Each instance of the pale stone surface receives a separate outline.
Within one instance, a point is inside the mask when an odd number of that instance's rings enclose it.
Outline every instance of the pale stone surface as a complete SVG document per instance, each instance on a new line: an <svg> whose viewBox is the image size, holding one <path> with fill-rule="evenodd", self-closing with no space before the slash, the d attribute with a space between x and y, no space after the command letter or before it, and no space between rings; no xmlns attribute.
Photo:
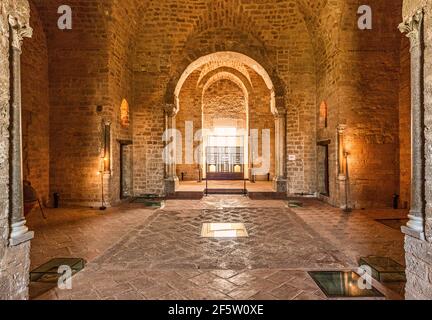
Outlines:
<svg viewBox="0 0 432 320"><path fill-rule="evenodd" d="M429 45L432 34L431 14L432 10L431 2L426 0L419 1L409 0L404 1L404 9L403 14L405 23L412 21L413 17L423 14L424 32L416 33L412 29L411 37L412 47L414 46L411 53L414 59L420 55L422 56L422 60L413 64L412 79L416 80L424 86L422 93L417 86L412 97L420 101L415 105L423 114L420 115L425 124L424 136L426 140L424 143L424 156L416 157L415 162L425 167L425 173L417 173L417 187L424 193L420 198L416 197L413 201L427 205L420 214L416 214L417 217L413 224L417 229L424 230L425 234L420 234L421 238L426 236L426 241L419 239L418 231L412 234L408 231L405 240L407 274L406 299L431 299L432 295L431 273L432 263L430 256L432 235L431 220L431 204L432 200L431 187L431 161L432 157L430 145L432 140L430 135L432 102L431 99L432 96L430 76L431 72L431 50ZM420 123L417 123L417 130L420 129ZM417 206L416 210L421 206Z"/></svg>
<svg viewBox="0 0 432 320"><path fill-rule="evenodd" d="M406 299L413 299L432 300L432 245L428 242L419 240L406 235L405 242L406 257L407 271L406 269L407 276L406 295Z"/></svg>

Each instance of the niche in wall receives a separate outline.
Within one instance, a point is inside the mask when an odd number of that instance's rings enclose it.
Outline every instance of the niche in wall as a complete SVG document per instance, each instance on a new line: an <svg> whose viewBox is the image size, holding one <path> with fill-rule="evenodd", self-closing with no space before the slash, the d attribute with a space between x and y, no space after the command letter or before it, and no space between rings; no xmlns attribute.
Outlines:
<svg viewBox="0 0 432 320"><path fill-rule="evenodd" d="M330 139L325 141L320 141L317 146L317 151L318 185L318 192L322 195L326 196L330 196L329 175L329 149Z"/></svg>

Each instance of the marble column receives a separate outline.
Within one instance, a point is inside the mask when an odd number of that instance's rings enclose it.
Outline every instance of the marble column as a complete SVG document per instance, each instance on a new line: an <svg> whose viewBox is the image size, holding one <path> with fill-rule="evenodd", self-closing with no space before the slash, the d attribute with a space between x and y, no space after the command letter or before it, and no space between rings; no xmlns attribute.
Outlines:
<svg viewBox="0 0 432 320"><path fill-rule="evenodd" d="M11 218L10 245L15 246L30 240L34 237L34 233L28 230L24 214L23 182L22 161L22 144L21 113L22 109L21 102L21 66L20 62L21 56L21 50L23 38L32 36L32 29L17 18L9 16L11 49L10 53L11 75L10 132L10 164L11 168L10 183L10 195L11 199L10 204Z"/></svg>
<svg viewBox="0 0 432 320"><path fill-rule="evenodd" d="M423 110L423 30L422 26L423 18L423 10L415 12L415 15L399 25L399 30L404 33L409 37L411 46L410 53L411 51L411 143L412 147L411 156L411 209L409 215L409 220L407 227L403 228L404 232L421 239L424 239L424 217L425 213L424 196L424 161Z"/></svg>
<svg viewBox="0 0 432 320"><path fill-rule="evenodd" d="M287 193L286 163L286 112L281 112L276 114L275 115L275 143L276 159L274 184L274 188L276 192Z"/></svg>
<svg viewBox="0 0 432 320"><path fill-rule="evenodd" d="M165 142L168 144L173 142L173 153L172 158L170 162L165 164L165 192L167 195L174 194L179 185L179 178L177 177L176 170L177 146L177 137L173 130L176 130L176 118L177 110L175 105L167 104L165 107L165 128L166 132L171 131L171 141Z"/></svg>

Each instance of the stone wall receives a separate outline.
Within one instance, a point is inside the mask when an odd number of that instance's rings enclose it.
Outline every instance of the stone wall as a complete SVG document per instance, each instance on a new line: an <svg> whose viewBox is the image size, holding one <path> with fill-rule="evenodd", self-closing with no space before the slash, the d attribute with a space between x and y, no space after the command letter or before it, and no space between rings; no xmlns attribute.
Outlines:
<svg viewBox="0 0 432 320"><path fill-rule="evenodd" d="M200 77L200 69L191 74L184 84L180 92L179 101L179 110L176 117L176 127L183 137L182 150L183 157L181 163L177 161L177 166L176 170L177 176L181 179L183 173L184 180L189 181L198 181L199 177L198 165L195 162L194 164L186 163L187 158L186 151L186 145L185 141L186 137L186 122L193 122L193 136L195 137L198 131L202 129L203 120L202 115L203 109L202 92L196 88ZM200 141L194 141L194 150L199 147Z"/></svg>
<svg viewBox="0 0 432 320"><path fill-rule="evenodd" d="M228 120L235 128L246 130L247 128L246 121L247 123L247 99L240 87L239 87L233 82L229 80L221 80L214 83L203 93L203 120L204 128L213 130L220 124L220 120Z"/></svg>
<svg viewBox="0 0 432 320"><path fill-rule="evenodd" d="M274 81L278 96L285 97L287 113L287 156L294 155L296 160L287 162L288 193L313 193L317 191L317 140L330 140L330 203L338 206L341 202L337 177L336 128L341 123L348 124L347 141L353 145L351 160L351 199L356 207L387 207L391 205L392 195L402 189L407 179L399 180L399 156L397 151L399 132L397 117L399 101L397 92L384 89L398 85L400 36L396 28L402 8L400 2L377 1L373 4L374 31L359 31L357 27L357 1L291 1L265 3L239 0L197 1L192 4L186 0L145 3L141 1L105 1L84 14L86 8L99 1L86 4L77 0L71 0L75 26L72 31L59 31L55 25L59 0L32 0L40 11L50 48L51 116L51 164L50 184L51 192L59 192L67 203L96 203L100 195L100 180L96 173L100 160L100 122L109 120L112 124L111 171L105 176L109 203L116 204L119 199L119 140L134 140L134 189L136 193L163 193L162 142L154 135L164 131L163 110L165 103L174 103L171 87L175 87L181 74L192 61L209 53L229 50L244 53L262 64ZM119 109L123 98L130 102L132 123L128 129L119 124ZM323 100L327 102L329 112L328 127L316 132L318 107ZM104 111L98 114L95 110L97 105L104 105ZM372 90L373 80L382 90ZM378 160L376 155L384 153L387 158ZM341 25L335 25L334 21L341 21ZM74 130L81 125L80 132Z"/></svg>
<svg viewBox="0 0 432 320"><path fill-rule="evenodd" d="M258 131L257 157L262 156L262 137L264 130L270 130L270 180L275 176L275 122L271 107L271 95L261 75L241 62L241 57L237 57L238 61L228 59L217 61L213 58L203 67L191 73L182 85L179 95L179 109L176 119L176 126L183 139L182 143L183 157L181 163L177 163L177 175L181 178L183 173L184 180L198 180L198 164L186 164L186 145L185 140L186 134L185 125L187 121L193 122L193 134L195 138L204 123L204 129L212 129L217 125L222 126L221 120L230 119L234 121L232 125L245 130L253 129ZM268 178L267 174L255 177L260 180ZM194 148L198 147L201 142L195 141ZM260 159L255 165L260 166Z"/></svg>
<svg viewBox="0 0 432 320"><path fill-rule="evenodd" d="M400 185L399 191L400 199L399 204L401 208L410 208L411 184L411 102L410 63L410 50L409 38L403 37L401 44L401 52L399 94L399 157Z"/></svg>
<svg viewBox="0 0 432 320"><path fill-rule="evenodd" d="M102 122L112 122L111 171L105 175L106 192L109 196L108 203L115 204L119 199L119 145L116 140L131 139L133 130L134 150L134 191L138 194L163 192L163 166L161 152L163 145L153 134L163 132L163 121L148 123L154 119L163 120L162 110L167 98L167 89L190 62L204 54L224 50L240 51L258 60L277 81L278 94L287 95L286 103L294 109L289 119L287 147L297 160L288 164L290 193L313 192L316 188L315 131L305 129L315 125L314 105L315 97L315 65L310 37L302 16L302 10L293 0L283 3L261 4L244 1L224 1L187 3L168 1L154 3L144 6L142 1L104 1L87 11L94 3L85 3L75 0L68 2L73 11L74 26L72 31L61 31L56 28L57 14L56 10L62 3L58 0L32 0L40 13L48 41L51 119L50 124L50 193L59 192L64 204L96 204L100 197L100 178L97 174L100 162L100 134ZM132 123L130 128L120 127L118 119L120 103L125 98L130 102ZM142 129L152 131L150 140L142 141L148 135ZM272 15L275 24L268 23L267 15ZM146 25L146 32L137 32L142 25ZM103 112L95 112L98 105L103 106ZM280 16L273 16L274 12L284 13ZM139 21L137 16L146 17ZM142 123L134 123L139 118ZM225 17L226 11L231 18ZM257 30L266 30L258 34Z"/></svg>
<svg viewBox="0 0 432 320"><path fill-rule="evenodd" d="M318 94L316 114L319 114L319 106L323 100L328 104L328 128L318 130L318 140L331 140L330 149L330 197L329 202L336 205L340 204L344 201L338 180L337 129L338 125L343 124L347 126L345 133L345 148L348 153L350 200L351 206L355 208L376 207L391 207L393 194L399 193L399 156L398 152L399 138L398 116L399 112L399 92L393 89L399 87L400 42L402 37L397 29L401 7L401 2L376 1L371 5L373 12L373 30L360 31L357 25L357 16L358 1L345 1L345 9L340 13L342 17L340 29L330 33L332 20L325 15L317 28L328 35L329 39L323 39L326 45L326 51L317 51L317 55L324 57L319 68ZM332 11L327 7L327 14ZM333 12L340 11L337 7Z"/></svg>
<svg viewBox="0 0 432 320"><path fill-rule="evenodd" d="M149 141L144 141L148 136L142 131L157 124L142 123L146 119L155 119L165 103L174 103L173 90L180 76L190 63L208 54L224 51L232 51L242 53L254 59L265 68L273 79L279 95L286 96L286 104L292 108L292 113L288 115L288 124L287 129L291 139L287 140L288 151L297 156L297 160L289 163L287 169L289 178L288 185L290 193L314 192L316 188L315 172L316 168L315 131L306 129L315 127L315 64L311 39L300 9L295 1L264 3L238 0L232 1L171 1L154 2L141 8L140 14L145 20L139 21L138 25L145 25L146 32L137 32L136 45L136 56L134 60L136 103L134 111L134 168L136 175L135 192L164 191L160 181L163 164L154 161L157 154L161 154L163 144L153 141L153 135ZM147 172L152 172L154 185L149 184ZM153 166L152 170L141 167L137 167L137 163ZM154 153L151 163L144 160ZM161 125L154 132L164 131ZM158 144L161 148L156 151Z"/></svg>
<svg viewBox="0 0 432 320"><path fill-rule="evenodd" d="M432 260L431 256L432 248L432 192L432 172L431 168L432 160L431 148L432 136L430 128L432 128L432 83L431 79L432 69L432 65L430 40L432 37L432 3L426 0L420 1L408 0L404 0L403 12L404 20L412 17L417 10L423 9L424 15L423 23L424 33L424 50L423 54L424 60L418 63L424 62L423 68L424 94L424 102L425 150L425 205L425 228L424 239L418 239L424 237L416 235L417 239L411 235L406 235L405 240L407 285L406 286L406 299L432 299Z"/></svg>
<svg viewBox="0 0 432 320"><path fill-rule="evenodd" d="M7 248L3 247L0 247L0 300L23 300L28 299L28 290L30 266L30 243L28 242L19 246Z"/></svg>
<svg viewBox="0 0 432 320"><path fill-rule="evenodd" d="M29 254L30 250L30 243L25 243L15 247L9 247L9 200L10 196L9 189L9 130L10 108L10 95L9 48L9 31L8 16L19 17L26 21L28 18L28 5L27 1L13 1L5 0L0 3L0 300L9 299L26 299L28 295L29 270L30 262Z"/></svg>
<svg viewBox="0 0 432 320"><path fill-rule="evenodd" d="M120 116L121 105L124 99L129 102L129 110L134 107L134 83L132 65L132 58L134 54L134 46L133 37L137 22L137 17L132 8L135 4L135 0L118 0L113 2L111 16L111 23L109 26L109 55L108 66L109 72L108 76L109 86L109 106L112 107L111 113L112 133L111 152L110 156L111 160L111 170L107 184L109 187L107 194L109 195L109 204L114 205L120 201L120 141L132 141L133 114L129 111L129 125L122 125ZM131 190L130 195L134 195Z"/></svg>
<svg viewBox="0 0 432 320"><path fill-rule="evenodd" d="M403 11L402 9L403 20L404 20L412 16L419 8L423 8L429 6L430 6L430 0L403 0Z"/></svg>
<svg viewBox="0 0 432 320"><path fill-rule="evenodd" d="M270 130L270 164L269 172L271 181L275 176L275 157L276 153L275 144L275 118L272 112L270 105L271 98L270 93L264 82L263 78L258 74L249 68L250 77L252 86L252 93L249 99L249 128L252 130L258 130L258 148L257 148L259 157L263 156L263 134L264 130ZM267 175L258 175L254 178L258 180L266 180L268 179ZM302 146L298 145L297 147L303 151L311 152L308 148L305 151ZM259 162L258 160L258 167L262 166ZM310 174L312 174L313 170L309 170ZM307 185L307 181L303 182ZM251 149L254 146L250 146ZM306 165L309 162L305 162Z"/></svg>
<svg viewBox="0 0 432 320"><path fill-rule="evenodd" d="M23 47L22 60L22 105L23 109L22 118L23 142L23 169L24 179L30 181L38 193L38 195L44 204L49 203L49 157L50 153L49 142L49 129L50 117L48 67L48 59L47 44L42 24L35 7L31 3L31 24L34 36L26 41Z"/></svg>
<svg viewBox="0 0 432 320"><path fill-rule="evenodd" d="M101 165L103 124L111 123L111 149L107 150L111 168L104 173L104 183L107 205L116 205L120 200L120 141L132 141L132 112L130 116L130 124L126 126L121 125L120 116L121 103L125 98L133 108L134 96L134 87L132 66L133 46L133 34L136 24L133 7L136 1L104 1L93 7L94 3L84 3L74 0L67 4L71 6L73 17L73 30L58 30L57 25L58 14L57 9L63 2L56 0L31 0L42 19L47 38L49 53L50 111L50 193L59 192L62 205L74 204L95 205L100 203L101 179L99 173ZM42 33L35 41L42 47ZM35 32L40 34L39 27Z"/></svg>
<svg viewBox="0 0 432 320"><path fill-rule="evenodd" d="M407 278L406 293L406 299L413 299L428 300L432 299L432 244L429 242L416 239L410 236L406 236L405 240L406 262L407 266L406 273Z"/></svg>
<svg viewBox="0 0 432 320"><path fill-rule="evenodd" d="M58 18L57 9L64 2L55 0L49 1L33 0L43 22L48 44L50 94L50 191L59 193L61 198L61 205L72 204L98 204L100 200L101 189L100 178L97 173L100 169L102 123L112 121L113 109L118 106L113 105L109 96L108 43L108 22L105 18L106 7L102 3L91 10L85 5L78 1L69 1L74 17L72 30L61 30L56 27ZM97 112L97 106L101 106L102 110Z"/></svg>

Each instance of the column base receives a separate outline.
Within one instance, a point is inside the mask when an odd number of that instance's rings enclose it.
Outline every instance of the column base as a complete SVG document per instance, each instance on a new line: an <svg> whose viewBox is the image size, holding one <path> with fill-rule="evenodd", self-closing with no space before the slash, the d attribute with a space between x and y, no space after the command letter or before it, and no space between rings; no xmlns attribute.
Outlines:
<svg viewBox="0 0 432 320"><path fill-rule="evenodd" d="M29 231L27 227L26 226L26 220L23 220L12 224L11 229L11 233L9 242L10 246L16 246L25 242L29 241L34 238L34 233L33 231Z"/></svg>
<svg viewBox="0 0 432 320"><path fill-rule="evenodd" d="M352 210L349 199L349 194L347 200L347 189L346 191L347 185L347 178L345 175L339 174L338 177L338 196L339 208L344 211L348 212Z"/></svg>
<svg viewBox="0 0 432 320"><path fill-rule="evenodd" d="M174 194L179 186L179 178L176 176L172 176L174 177L169 177L165 179L165 191L166 195L170 195Z"/></svg>
<svg viewBox="0 0 432 320"><path fill-rule="evenodd" d="M419 217L417 212L410 212L409 216L408 214L409 221L407 224L407 226L403 226L401 229L403 233L412 237L416 238L420 240L425 240L424 225L424 220L420 217Z"/></svg>
<svg viewBox="0 0 432 320"><path fill-rule="evenodd" d="M273 180L273 186L275 191L279 193L287 193L287 179L283 177L278 177Z"/></svg>

